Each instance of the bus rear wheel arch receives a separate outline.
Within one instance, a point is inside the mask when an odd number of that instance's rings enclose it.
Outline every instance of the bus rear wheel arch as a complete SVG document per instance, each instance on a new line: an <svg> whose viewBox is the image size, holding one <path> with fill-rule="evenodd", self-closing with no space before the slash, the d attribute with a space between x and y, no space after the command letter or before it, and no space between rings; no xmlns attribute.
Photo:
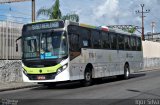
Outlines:
<svg viewBox="0 0 160 105"><path fill-rule="evenodd" d="M88 86L92 85L93 82L92 73L93 66L90 64L89 63L86 67L85 71L84 72L84 80L81 81L83 82L81 82L83 86Z"/></svg>

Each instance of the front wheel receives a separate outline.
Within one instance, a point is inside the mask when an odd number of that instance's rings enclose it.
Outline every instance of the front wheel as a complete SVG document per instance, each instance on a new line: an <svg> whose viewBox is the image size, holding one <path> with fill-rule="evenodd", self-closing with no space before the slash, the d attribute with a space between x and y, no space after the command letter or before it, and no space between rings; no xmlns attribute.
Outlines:
<svg viewBox="0 0 160 105"><path fill-rule="evenodd" d="M92 72L90 68L87 68L84 74L84 80L81 81L83 82L81 82L83 86L88 86L92 85Z"/></svg>

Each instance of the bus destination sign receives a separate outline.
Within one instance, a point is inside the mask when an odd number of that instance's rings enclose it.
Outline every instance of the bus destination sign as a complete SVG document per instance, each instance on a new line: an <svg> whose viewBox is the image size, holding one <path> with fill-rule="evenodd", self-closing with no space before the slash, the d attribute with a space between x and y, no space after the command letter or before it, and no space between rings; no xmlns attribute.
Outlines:
<svg viewBox="0 0 160 105"><path fill-rule="evenodd" d="M64 26L63 21L54 21L50 22L46 22L33 24L30 24L26 26L26 31L31 31L45 29L50 29L63 28Z"/></svg>

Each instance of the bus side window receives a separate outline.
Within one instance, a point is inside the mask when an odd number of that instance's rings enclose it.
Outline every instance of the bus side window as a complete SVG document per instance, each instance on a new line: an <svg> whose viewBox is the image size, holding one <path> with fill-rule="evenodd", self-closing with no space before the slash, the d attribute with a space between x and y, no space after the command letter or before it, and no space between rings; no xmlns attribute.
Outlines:
<svg viewBox="0 0 160 105"><path fill-rule="evenodd" d="M129 36L125 36L125 50L130 50L131 48L130 41L130 37Z"/></svg>
<svg viewBox="0 0 160 105"><path fill-rule="evenodd" d="M118 42L119 50L124 50L124 36L119 34L118 37Z"/></svg>
<svg viewBox="0 0 160 105"><path fill-rule="evenodd" d="M108 33L106 32L102 32L102 48L105 49L110 49L110 38Z"/></svg>
<svg viewBox="0 0 160 105"><path fill-rule="evenodd" d="M79 47L79 35L73 34L69 34L69 40L70 50L73 52L79 52L80 48Z"/></svg>
<svg viewBox="0 0 160 105"><path fill-rule="evenodd" d="M131 39L131 45L132 51L136 51L136 38L132 36Z"/></svg>
<svg viewBox="0 0 160 105"><path fill-rule="evenodd" d="M110 33L111 37L110 36L111 40L111 49L113 50L117 50L117 35L113 33Z"/></svg>
<svg viewBox="0 0 160 105"><path fill-rule="evenodd" d="M94 30L91 31L92 38L93 42L92 40L93 44L93 47L96 49L100 49L101 47L101 37L98 31Z"/></svg>
<svg viewBox="0 0 160 105"><path fill-rule="evenodd" d="M136 40L137 44L137 51L142 51L142 45L141 38L137 38Z"/></svg>
<svg viewBox="0 0 160 105"><path fill-rule="evenodd" d="M91 46L91 42L90 31L88 29L81 27L79 27L80 43L81 48L90 48Z"/></svg>

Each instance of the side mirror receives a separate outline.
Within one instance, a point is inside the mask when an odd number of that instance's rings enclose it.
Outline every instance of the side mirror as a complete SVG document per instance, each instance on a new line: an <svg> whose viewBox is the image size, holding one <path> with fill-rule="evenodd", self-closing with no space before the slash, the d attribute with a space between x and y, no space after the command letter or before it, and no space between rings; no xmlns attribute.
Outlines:
<svg viewBox="0 0 160 105"><path fill-rule="evenodd" d="M16 43L16 52L18 52L18 43Z"/></svg>
<svg viewBox="0 0 160 105"><path fill-rule="evenodd" d="M18 52L18 45L17 41L22 38L21 35L20 37L16 39L16 52Z"/></svg>

